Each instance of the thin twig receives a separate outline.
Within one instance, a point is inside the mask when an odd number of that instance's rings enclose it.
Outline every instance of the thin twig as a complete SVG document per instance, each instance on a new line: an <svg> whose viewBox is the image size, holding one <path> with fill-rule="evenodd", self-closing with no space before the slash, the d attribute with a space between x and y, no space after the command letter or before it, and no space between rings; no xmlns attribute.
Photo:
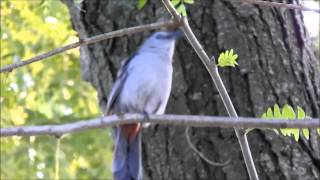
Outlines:
<svg viewBox="0 0 320 180"><path fill-rule="evenodd" d="M44 59L60 53L80 46L82 45L86 45L95 43L104 40L117 37L121 37L122 36L145 31L157 29L165 27L175 27L179 25L174 21L166 21L164 22L158 22L150 24L137 26L135 27L127 28L114 31L102 34L88 38L86 38L77 42L64 46L60 47L48 52L29 59L16 63L5 66L0 68L0 73L7 72L9 72L16 68L30 64Z"/></svg>
<svg viewBox="0 0 320 180"><path fill-rule="evenodd" d="M210 61L210 59L195 36L187 21L186 17L181 18L177 11L169 0L162 0L164 4L167 9L175 19L181 23L180 29L183 31L189 42L192 46L200 58L203 64L209 73L217 89L227 111L230 117L238 117L234 107L224 85L218 72L217 66L214 61ZM249 176L251 180L259 180L255 166L252 157L250 149L245 132L243 129L234 128L236 134L240 145L245 162Z"/></svg>
<svg viewBox="0 0 320 180"><path fill-rule="evenodd" d="M185 136L187 137L187 141L189 145L193 150L195 152L204 160L209 164L213 166L224 166L228 165L231 161L231 159L229 159L225 162L223 163L215 162L209 159L201 152L196 148L192 142L190 137L189 132L190 127L187 127L185 131Z"/></svg>
<svg viewBox="0 0 320 180"><path fill-rule="evenodd" d="M122 115L115 115L93 119L57 125L28 126L24 126L7 128L0 128L0 137L15 136L24 136L47 135L53 135L60 138L63 134L79 132L91 129L103 128L120 124L137 123L141 122L144 123L148 123L165 124L196 127L215 127L230 128L234 127L241 128L246 128L253 127L265 129L270 128L315 128L320 127L320 123L319 118L315 119L307 119L303 120L299 119L292 120L278 119L267 119L253 118L241 117L237 118L233 117L208 116L194 115L150 115L148 119L145 119L145 114L126 114Z"/></svg>
<svg viewBox="0 0 320 180"><path fill-rule="evenodd" d="M291 4L283 3L273 2L258 0L240 0L240 2L245 3L254 4L263 6L272 7L280 8L291 9L303 11L310 11L318 13L320 13L320 9L315 9L306 7L302 5ZM233 2L239 2L239 0L230 0Z"/></svg>

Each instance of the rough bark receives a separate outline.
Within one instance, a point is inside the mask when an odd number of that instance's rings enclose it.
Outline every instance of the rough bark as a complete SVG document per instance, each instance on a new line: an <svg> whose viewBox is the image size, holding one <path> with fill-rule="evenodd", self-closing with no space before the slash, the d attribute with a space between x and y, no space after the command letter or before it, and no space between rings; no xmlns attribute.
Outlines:
<svg viewBox="0 0 320 180"><path fill-rule="evenodd" d="M233 48L239 56L239 67L220 69L222 77L238 113L242 116L259 117L267 108L275 103L282 105L286 103L303 107L309 116L320 117L320 69L319 62L310 49L306 31L303 25L301 12L289 10L284 10L234 3L227 0L198 0L194 5L188 6L189 22L200 41L208 53L217 56L221 51ZM232 129L208 128L192 128L191 137L193 142L199 150L212 160L221 162L231 159L231 163L223 167L215 167L208 164L204 161L189 148L184 133L185 127L161 126L157 125L143 130L143 158L145 179L159 180L182 179L189 180L222 179L235 180L248 179L245 166L236 137ZM291 138L284 138L276 135L271 131L255 130L249 134L249 141L260 179L284 180L305 180L320 179L320 160L319 139L313 131L309 140L303 138L296 142ZM167 109L167 113L188 114L227 115L216 89L211 82L208 74L191 47L185 40L181 40L177 45L174 61L174 76L172 93ZM122 0L113 1L109 0L84 0L80 16L77 20L73 19L75 26L80 23L84 29L84 33L90 36L126 27L167 19L170 17L159 0L150 0L142 10L135 9L136 1ZM81 59L83 77L97 89L100 104L103 111L107 100L107 96L121 61L133 53L150 32L125 37L113 39L88 46L87 53ZM292 4L292 0L284 1Z"/></svg>

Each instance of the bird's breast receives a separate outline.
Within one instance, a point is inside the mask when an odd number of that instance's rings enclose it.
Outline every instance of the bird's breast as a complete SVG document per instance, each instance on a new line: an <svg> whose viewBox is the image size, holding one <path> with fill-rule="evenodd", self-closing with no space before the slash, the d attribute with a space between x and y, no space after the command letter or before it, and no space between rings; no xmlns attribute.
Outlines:
<svg viewBox="0 0 320 180"><path fill-rule="evenodd" d="M144 63L134 63L128 68L130 68L128 76L123 88L120 99L122 104L126 104L129 108L131 106L134 111L145 111L149 113L154 113L161 105L161 103L167 103L168 98L171 88L172 71L172 67L171 63L167 64L161 60L153 59L143 60Z"/></svg>

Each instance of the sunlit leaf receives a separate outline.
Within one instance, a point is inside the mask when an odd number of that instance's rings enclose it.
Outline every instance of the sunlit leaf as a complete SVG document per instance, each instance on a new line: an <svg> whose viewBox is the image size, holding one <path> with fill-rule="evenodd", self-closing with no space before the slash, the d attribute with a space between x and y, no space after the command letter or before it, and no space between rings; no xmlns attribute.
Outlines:
<svg viewBox="0 0 320 180"><path fill-rule="evenodd" d="M274 107L274 118L278 118L278 119L282 117L281 114L280 108L279 108L278 104L275 104Z"/></svg>
<svg viewBox="0 0 320 180"><path fill-rule="evenodd" d="M228 50L224 52L220 53L218 60L218 66L223 67L227 67L229 66L234 67L238 64L236 60L237 60L238 56L237 54L233 54L233 49L229 50Z"/></svg>
<svg viewBox="0 0 320 180"><path fill-rule="evenodd" d="M305 117L305 113L303 109L299 106L297 106L297 115L298 119L304 119Z"/></svg>
<svg viewBox="0 0 320 180"><path fill-rule="evenodd" d="M183 16L187 16L186 9L184 5L185 4L182 4L179 6L178 7L176 10Z"/></svg>
<svg viewBox="0 0 320 180"><path fill-rule="evenodd" d="M189 4L193 4L194 2L194 0L183 0L183 2Z"/></svg>
<svg viewBox="0 0 320 180"><path fill-rule="evenodd" d="M275 104L273 110L270 108L267 109L267 112L263 113L262 117L264 118L268 118L287 119L295 119L296 117L299 119L303 119L307 118L304 111L301 107L298 106L297 108L297 112L296 114L292 107L287 104L282 108L282 111L277 104ZM299 135L300 129L296 128L281 128L279 129L282 135L287 136L293 136L296 142L297 141L299 140L300 133ZM307 128L303 128L302 130L301 128L301 132L306 139L309 139L310 133L308 129ZM277 129L273 129L275 133L276 131L277 135L279 131Z"/></svg>
<svg viewBox="0 0 320 180"><path fill-rule="evenodd" d="M137 8L140 10L141 9L146 5L147 1L148 0L138 0Z"/></svg>
<svg viewBox="0 0 320 180"><path fill-rule="evenodd" d="M282 117L288 119L294 119L296 116L294 111L292 107L286 104L286 106L285 104L282 110Z"/></svg>
<svg viewBox="0 0 320 180"><path fill-rule="evenodd" d="M273 118L273 113L271 108L268 108L267 113L266 114L267 118Z"/></svg>
<svg viewBox="0 0 320 180"><path fill-rule="evenodd" d="M171 0L171 3L174 5L172 6L177 6L180 2L180 0Z"/></svg>
<svg viewBox="0 0 320 180"><path fill-rule="evenodd" d="M309 139L310 135L309 130L307 128L303 128L302 131L303 134L306 139Z"/></svg>
<svg viewBox="0 0 320 180"><path fill-rule="evenodd" d="M298 141L299 139L299 129L295 128L290 129L291 131L291 133L294 137L295 141Z"/></svg>
<svg viewBox="0 0 320 180"><path fill-rule="evenodd" d="M297 115L298 119L305 119L306 117L305 118L305 113L303 109L299 106L297 106ZM309 129L305 128L303 128L302 131L302 133L306 139L309 139L310 133L309 134Z"/></svg>

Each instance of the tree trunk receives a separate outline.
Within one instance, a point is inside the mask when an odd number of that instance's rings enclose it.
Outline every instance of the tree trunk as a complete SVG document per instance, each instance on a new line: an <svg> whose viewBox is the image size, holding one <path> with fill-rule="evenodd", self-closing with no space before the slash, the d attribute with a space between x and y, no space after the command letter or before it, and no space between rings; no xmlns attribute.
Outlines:
<svg viewBox="0 0 320 180"><path fill-rule="evenodd" d="M253 117L259 117L270 106L276 103L283 105L287 103L293 106L299 105L304 108L309 116L319 117L320 89L320 68L319 63L309 46L306 30L303 25L301 12L297 11L270 8L238 3L232 3L228 0L197 0L194 4L188 6L188 17L191 26L208 54L217 57L220 52L232 48L239 56L237 68L219 68L221 75L237 111L240 116ZM143 130L143 156L144 176L146 180L174 180L178 179L191 180L221 179L236 180L249 179L239 145L233 130L221 128L192 128L190 132L191 139L195 146L210 159L217 162L232 161L227 165L222 167L209 165L190 148L185 137L185 127L155 125ZM281 137L268 130L254 130L248 136L254 160L260 179L285 180L303 180L320 179L320 164L319 137L312 131L310 139L300 138L299 142L295 142L293 138ZM186 40L180 40L177 44L174 59L174 72L173 87L166 113L183 114L197 114L227 116L226 112L221 100L208 74L196 54ZM149 0L146 6L141 10L136 9L136 1L122 0L88 0L82 2L82 10L79 15L77 10L69 6L73 21L74 27L79 33L79 37L91 36L127 27L154 22L171 18L159 0ZM105 106L110 89L122 60L131 55L151 32L144 32L125 37L108 40L81 48L81 67L84 79L90 82L97 90L101 108ZM297 3L290 0L282 2Z"/></svg>

